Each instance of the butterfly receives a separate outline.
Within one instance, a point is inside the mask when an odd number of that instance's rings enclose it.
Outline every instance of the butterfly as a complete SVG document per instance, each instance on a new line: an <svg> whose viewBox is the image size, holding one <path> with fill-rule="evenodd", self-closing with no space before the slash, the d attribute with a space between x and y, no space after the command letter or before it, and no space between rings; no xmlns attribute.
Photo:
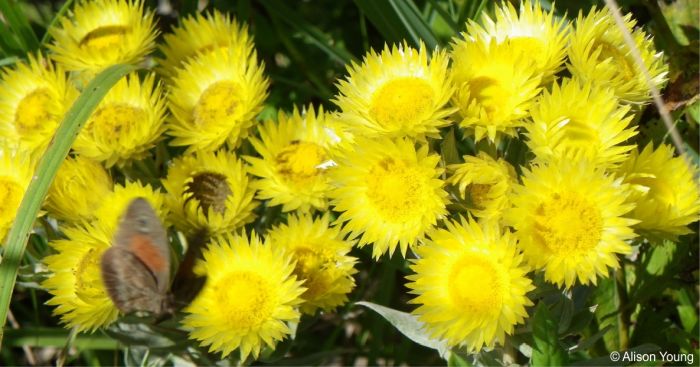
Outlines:
<svg viewBox="0 0 700 367"><path fill-rule="evenodd" d="M173 297L170 291L170 270L171 266L170 249L166 231L151 205L144 198L135 198L128 206L119 224L111 247L105 251L101 258L101 275L108 294L117 308L125 314L140 311L144 311L160 316L174 313L174 306Z"/></svg>

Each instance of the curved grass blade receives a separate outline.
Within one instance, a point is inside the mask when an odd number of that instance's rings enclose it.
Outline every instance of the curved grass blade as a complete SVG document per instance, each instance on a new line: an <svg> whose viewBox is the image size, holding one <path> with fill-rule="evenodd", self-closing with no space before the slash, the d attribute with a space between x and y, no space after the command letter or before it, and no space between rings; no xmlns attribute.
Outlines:
<svg viewBox="0 0 700 367"><path fill-rule="evenodd" d="M130 71L134 70L134 66L118 64L110 67L99 74L90 82L65 116L49 146L39 162L33 177L19 207L16 219L7 237L4 255L0 264L0 325L4 327L18 271L18 267L22 258L33 223L56 172L68 153L71 146L80 129L102 99L115 83ZM2 328L0 328L0 345L2 342Z"/></svg>
<svg viewBox="0 0 700 367"><path fill-rule="evenodd" d="M425 43L428 49L434 49L439 43L432 30L416 7L412 0L355 0L354 2L362 12L372 23L377 28L388 43L397 43L405 40L415 47L418 46L421 40Z"/></svg>
<svg viewBox="0 0 700 367"><path fill-rule="evenodd" d="M44 47L51 39L50 31L55 25L58 21L68 10L73 4L73 0L67 0L65 2L54 16L50 23L47 27L44 35L41 40L40 46Z"/></svg>

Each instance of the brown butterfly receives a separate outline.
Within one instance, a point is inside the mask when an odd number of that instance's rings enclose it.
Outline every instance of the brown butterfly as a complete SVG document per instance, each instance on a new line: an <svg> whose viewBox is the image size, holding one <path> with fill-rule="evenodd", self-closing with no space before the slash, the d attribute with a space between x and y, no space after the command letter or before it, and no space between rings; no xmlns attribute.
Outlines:
<svg viewBox="0 0 700 367"><path fill-rule="evenodd" d="M170 250L166 231L150 204L144 198L136 198L129 205L119 224L112 246L101 257L101 274L108 294L118 309L125 314L137 311L146 311L159 316L174 313L173 298L170 292Z"/></svg>

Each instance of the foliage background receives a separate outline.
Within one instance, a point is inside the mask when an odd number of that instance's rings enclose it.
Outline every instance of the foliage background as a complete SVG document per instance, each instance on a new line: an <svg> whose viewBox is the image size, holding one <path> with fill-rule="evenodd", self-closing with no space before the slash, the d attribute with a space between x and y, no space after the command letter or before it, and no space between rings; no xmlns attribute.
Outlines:
<svg viewBox="0 0 700 367"><path fill-rule="evenodd" d="M450 38L463 29L464 21L495 5L491 1L447 0L404 0L224 1L198 1L146 1L147 7L156 8L161 34L168 32L182 17L207 8L233 13L238 20L247 23L272 83L262 118L274 117L278 108L286 110L311 103L333 110L331 98L336 92L335 81L344 76L346 64L360 61L367 51L406 39L413 47L422 39L430 48L448 46ZM527 343L541 346L545 359L531 361L535 364L581 363L586 365L611 363L607 356L622 344L640 352L659 350L695 354L695 361L700 361L698 350L698 229L675 244L664 243L640 254L634 263L625 263L627 292L619 292L614 278L604 280L596 287L575 287L568 297L554 287L539 287L532 298L543 301L525 326L532 334L518 330L504 354L515 358L512 362L525 363L529 360L512 348L528 337ZM357 287L350 296L351 303L334 313L303 320L295 340L278 346L277 352L260 363L276 364L445 365L436 351L414 343L378 314L351 302L365 300L406 312L411 311L404 282L408 269L400 255L372 262L369 248L352 250L360 260ZM46 232L32 235L21 263L19 277L11 301L11 312L0 351L1 365L28 364L27 353L32 353L39 364L61 362L77 365L141 364L144 349L122 347L153 335L132 333L130 338L103 333L72 335L57 323L45 303L49 295L38 287L37 264L49 251ZM671 65L671 83L664 92L675 122L690 156L697 165L699 107L698 98L698 2L690 0L667 2L626 0L619 3L655 38L657 48L665 52ZM64 8L64 2L50 1L19 2L0 0L4 22L0 22L0 65L12 64L30 51L44 48L46 29ZM640 115L640 147L647 141L668 141L668 132L653 104ZM557 13L570 18L594 5L602 7L602 1L558 1ZM479 363L494 365L503 355L504 349L480 355ZM462 141L458 131L457 149L460 154L473 153L474 146ZM447 364L456 365L471 363L471 358L454 354ZM168 351L154 348L150 351L154 356Z"/></svg>

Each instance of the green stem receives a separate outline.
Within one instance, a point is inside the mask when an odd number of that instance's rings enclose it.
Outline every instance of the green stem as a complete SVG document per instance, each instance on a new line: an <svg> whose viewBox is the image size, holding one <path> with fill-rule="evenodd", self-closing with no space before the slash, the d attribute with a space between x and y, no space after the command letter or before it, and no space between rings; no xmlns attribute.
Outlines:
<svg viewBox="0 0 700 367"><path fill-rule="evenodd" d="M619 304L618 309L620 310L618 316L619 349L622 351L629 349L629 335L630 313L628 306L628 302L626 282L626 276L624 267L624 263L616 272L616 285Z"/></svg>
<svg viewBox="0 0 700 367"><path fill-rule="evenodd" d="M133 66L117 64L108 68L94 78L66 114L63 120L45 153L38 164L33 177L20 204L15 221L7 236L4 255L0 268L0 327L0 345L2 344L3 328L5 324L20 263L25 251L28 239L37 214L56 172L68 153L71 146L80 129L102 99L113 85L126 74L134 69Z"/></svg>

